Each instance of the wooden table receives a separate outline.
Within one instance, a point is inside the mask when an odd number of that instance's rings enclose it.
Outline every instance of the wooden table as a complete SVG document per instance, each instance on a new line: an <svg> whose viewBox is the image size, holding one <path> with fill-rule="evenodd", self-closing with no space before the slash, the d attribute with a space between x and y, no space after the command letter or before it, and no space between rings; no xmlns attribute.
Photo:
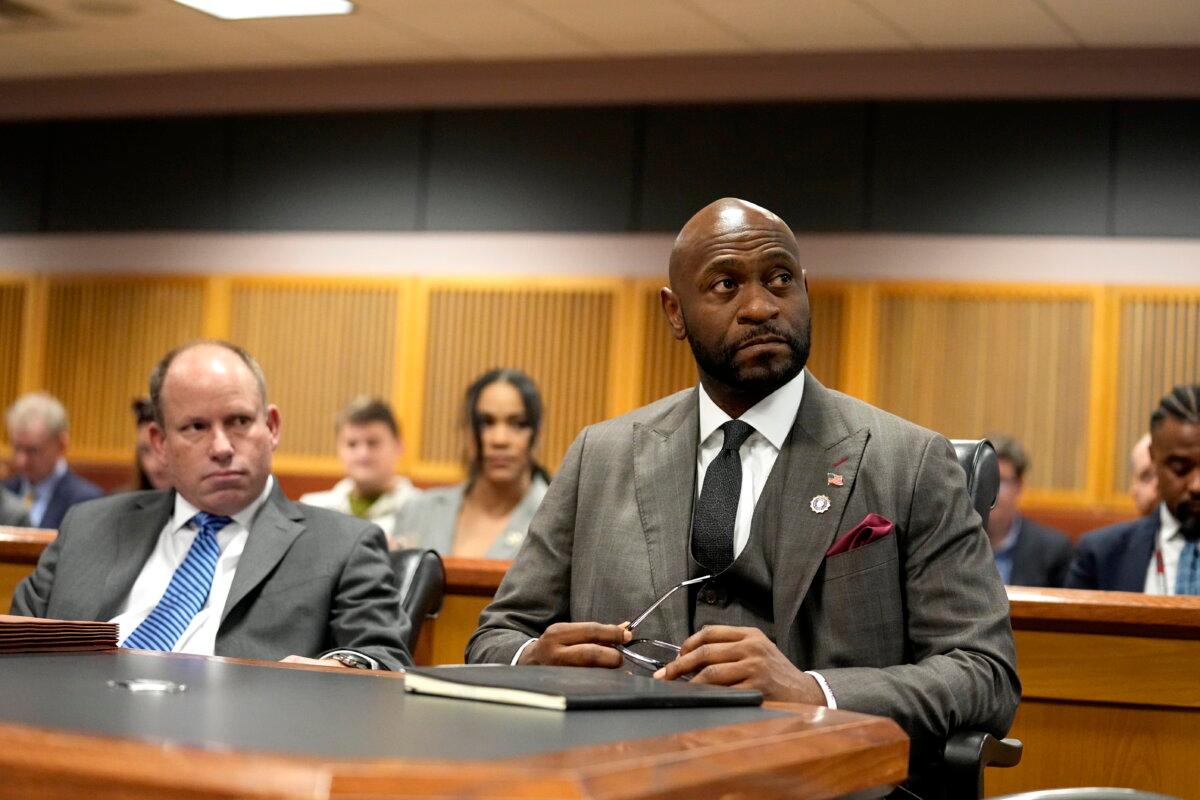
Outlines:
<svg viewBox="0 0 1200 800"><path fill-rule="evenodd" d="M1183 767L1194 759L1200 732L1200 598L1148 596L1144 594L1010 587L1009 593L1023 697L1011 735L1023 740L1026 751L1018 768L988 771L988 794L1001 794L1040 788L1096 785L1129 787L1186 798L1200 798L1200 772Z"/></svg>
<svg viewBox="0 0 1200 800"><path fill-rule="evenodd" d="M95 653L0 656L0 797L78 798L247 797L277 798L406 797L612 798L727 797L784 798L879 797L906 776L908 739L894 722L876 717L807 706L781 704L744 708L559 712L404 694L399 675L174 654L109 651ZM135 694L107 682L135 677L166 679L188 686L179 694Z"/></svg>

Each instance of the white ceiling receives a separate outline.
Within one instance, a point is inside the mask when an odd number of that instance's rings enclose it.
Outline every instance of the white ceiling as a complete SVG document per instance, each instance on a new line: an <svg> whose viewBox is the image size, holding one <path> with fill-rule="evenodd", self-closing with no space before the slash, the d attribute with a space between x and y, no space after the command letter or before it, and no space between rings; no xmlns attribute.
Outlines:
<svg viewBox="0 0 1200 800"><path fill-rule="evenodd" d="M360 65L384 63L560 59L713 54L758 54L832 51L1057 48L1200 47L1200 0L356 0L357 11L349 16L237 21L221 21L167 0L0 0L0 80L73 75L118 75L240 69Z"/></svg>

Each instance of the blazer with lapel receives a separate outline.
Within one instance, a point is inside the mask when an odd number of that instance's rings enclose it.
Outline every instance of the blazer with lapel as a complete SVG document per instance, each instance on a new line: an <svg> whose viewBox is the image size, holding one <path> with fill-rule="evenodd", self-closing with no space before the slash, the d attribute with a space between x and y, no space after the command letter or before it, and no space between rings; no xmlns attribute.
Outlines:
<svg viewBox="0 0 1200 800"><path fill-rule="evenodd" d="M1013 556L1013 565L1009 583L1015 586L1048 587L1064 587L1073 552L1071 540L1063 533L1023 517L1020 521L1020 531Z"/></svg>
<svg viewBox="0 0 1200 800"><path fill-rule="evenodd" d="M400 610L395 580L382 531L377 526L339 513L290 502L277 485L254 518L227 599L216 638L215 655L277 660L292 654L313 657L334 648L352 649L370 656L392 669L412 662L404 645L409 623ZM64 619L108 620L117 615L174 508L174 492L141 492L118 495L71 508L55 540L43 553L35 571L16 588L12 605L13 614Z"/></svg>
<svg viewBox="0 0 1200 800"><path fill-rule="evenodd" d="M1066 586L1072 588L1136 592L1144 592L1147 573L1154 554L1160 523L1160 513L1157 506L1153 513L1132 521L1117 524L1085 534L1079 541L1075 557L1071 564Z"/></svg>
<svg viewBox="0 0 1200 800"><path fill-rule="evenodd" d="M821 670L840 707L896 718L915 740L937 749L951 729L970 728L1005 734L1020 696L1007 602L986 537L966 493L964 476L946 439L823 386L808 374L800 412L767 482L785 481L787 502L756 509L754 524L774 541L773 600L776 646L800 668ZM631 618L688 576L688 540L695 486L698 415L697 390L691 389L584 430L572 445L513 564L468 646L469 662L510 662L521 643L558 621L620 622ZM686 592L678 592L642 623L638 635L680 643L689 635ZM896 533L865 547L826 559L828 546L871 511L893 520ZM817 514L809 501L821 493L831 500L828 511ZM827 485L829 471L843 475L843 487Z"/></svg>
<svg viewBox="0 0 1200 800"><path fill-rule="evenodd" d="M105 493L99 487L68 469L56 485L37 527L45 529L58 529L68 509L75 504L102 497ZM21 488L21 478L15 476L4 483L11 492L19 492Z"/></svg>

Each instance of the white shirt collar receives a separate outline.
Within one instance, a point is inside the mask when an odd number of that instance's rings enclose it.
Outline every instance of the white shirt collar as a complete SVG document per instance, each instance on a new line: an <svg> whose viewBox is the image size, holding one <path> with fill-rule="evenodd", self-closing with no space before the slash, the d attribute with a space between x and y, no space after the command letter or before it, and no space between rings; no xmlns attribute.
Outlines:
<svg viewBox="0 0 1200 800"><path fill-rule="evenodd" d="M794 378L761 400L742 415L740 419L750 425L779 451L782 447L794 424L803 396L805 377L805 370L801 370ZM701 383L699 387L699 440L702 444L723 424L731 419L709 396Z"/></svg>
<svg viewBox="0 0 1200 800"><path fill-rule="evenodd" d="M268 476L265 486L258 497L242 510L232 515L232 519L248 531L257 512L266 501L273 489L273 476ZM177 531L185 527L200 510L185 499L180 493L176 490L174 513L172 524L172 532Z"/></svg>
<svg viewBox="0 0 1200 800"><path fill-rule="evenodd" d="M1182 539L1181 527L1180 523L1169 510L1165 502L1160 502L1159 507L1160 518L1159 541L1163 545L1176 538Z"/></svg>

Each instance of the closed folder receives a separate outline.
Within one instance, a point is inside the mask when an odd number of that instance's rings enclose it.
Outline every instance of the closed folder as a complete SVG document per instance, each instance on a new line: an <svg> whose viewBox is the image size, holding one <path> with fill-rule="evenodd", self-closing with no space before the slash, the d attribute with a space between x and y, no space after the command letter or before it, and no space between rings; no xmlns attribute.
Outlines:
<svg viewBox="0 0 1200 800"><path fill-rule="evenodd" d="M407 669L405 675L405 691L413 693L560 710L663 708L761 705L763 698L759 691L662 680L606 668L535 666L479 666L473 665Z"/></svg>

